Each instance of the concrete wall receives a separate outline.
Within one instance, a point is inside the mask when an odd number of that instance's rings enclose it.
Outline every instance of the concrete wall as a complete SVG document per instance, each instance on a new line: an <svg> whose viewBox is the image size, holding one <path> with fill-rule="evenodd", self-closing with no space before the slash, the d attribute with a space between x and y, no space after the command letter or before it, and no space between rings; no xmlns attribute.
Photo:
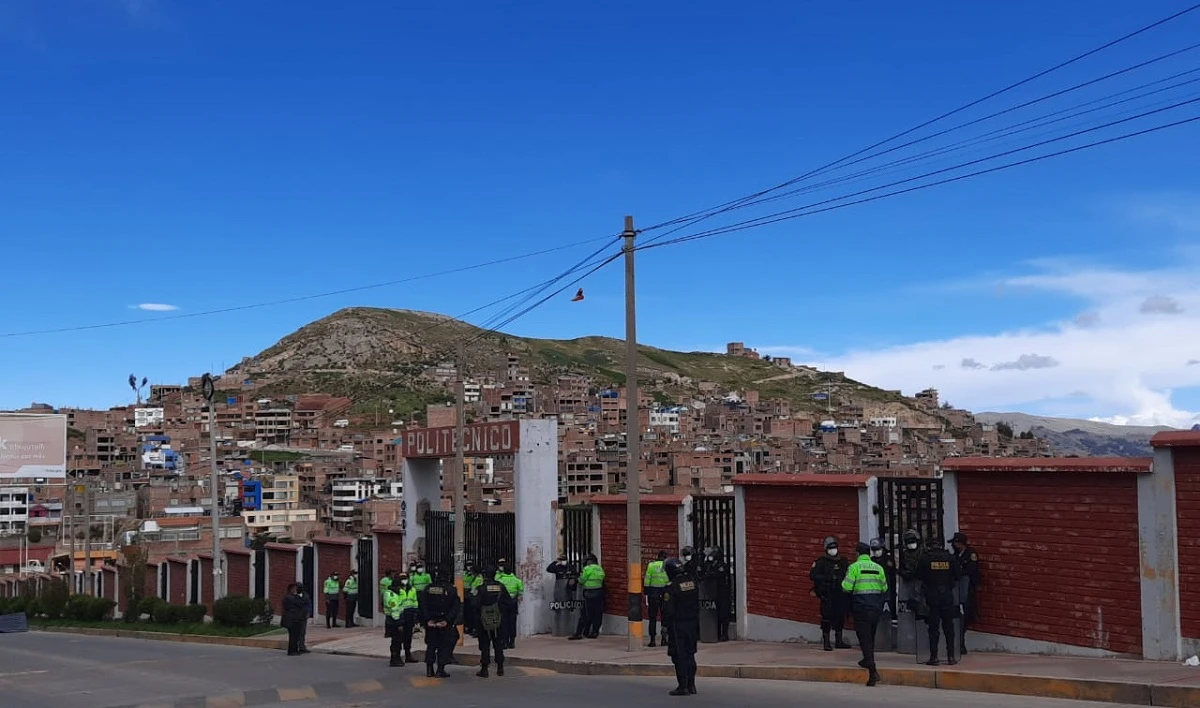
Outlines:
<svg viewBox="0 0 1200 708"><path fill-rule="evenodd" d="M557 552L558 534L554 505L558 498L558 445L557 422L552 419L540 420L521 420L519 432L520 447L514 461L514 496L515 530L517 558L513 559L515 573L523 580L525 591L518 616L517 631L520 636L551 632L554 617L548 603L553 596L554 579L544 571Z"/></svg>

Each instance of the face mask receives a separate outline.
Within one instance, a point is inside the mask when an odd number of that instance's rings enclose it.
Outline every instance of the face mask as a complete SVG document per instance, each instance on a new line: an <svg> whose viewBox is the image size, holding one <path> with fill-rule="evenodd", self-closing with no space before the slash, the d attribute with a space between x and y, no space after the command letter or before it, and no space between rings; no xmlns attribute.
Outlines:
<svg viewBox="0 0 1200 708"><path fill-rule="evenodd" d="M689 554L684 554L682 557L684 561L688 561L693 557Z"/></svg>
<svg viewBox="0 0 1200 708"><path fill-rule="evenodd" d="M826 552L830 557L834 557L838 555L838 549L836 548L830 548L826 550Z"/></svg>
<svg viewBox="0 0 1200 708"><path fill-rule="evenodd" d="M906 545L909 550L917 550L919 544L915 543L910 543Z"/></svg>
<svg viewBox="0 0 1200 708"><path fill-rule="evenodd" d="M400 581L400 583L402 586L406 586L409 584L409 580L405 579L404 579Z"/></svg>
<svg viewBox="0 0 1200 708"><path fill-rule="evenodd" d="M418 567L417 569L417 573L422 574L426 571L425 570L423 567Z"/></svg>
<svg viewBox="0 0 1200 708"><path fill-rule="evenodd" d="M871 551L871 557L877 558L882 556L883 552L879 550L873 550L875 551Z"/></svg>

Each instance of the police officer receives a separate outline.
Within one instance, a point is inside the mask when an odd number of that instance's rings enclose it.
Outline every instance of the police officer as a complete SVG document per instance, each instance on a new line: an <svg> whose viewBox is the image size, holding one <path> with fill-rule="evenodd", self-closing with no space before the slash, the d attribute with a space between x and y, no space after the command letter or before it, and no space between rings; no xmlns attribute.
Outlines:
<svg viewBox="0 0 1200 708"><path fill-rule="evenodd" d="M729 640L729 627L732 616L732 577L725 559L725 555L722 549L716 546L712 546L705 549L705 554L702 572L705 579L714 581L712 587L715 593L713 598L717 617L718 642L724 642Z"/></svg>
<svg viewBox="0 0 1200 708"><path fill-rule="evenodd" d="M658 625L662 607L663 597L667 586L670 582L665 570L664 565L669 556L668 551L660 550L657 555L657 559L648 563L645 574L645 587L648 613L649 647L655 647L658 634Z"/></svg>
<svg viewBox="0 0 1200 708"><path fill-rule="evenodd" d="M425 633L427 677L449 677L444 668L449 662L452 650L457 641L457 625L460 609L460 601L456 588L448 579L446 569L437 568L437 576L423 593L418 591L418 616Z"/></svg>
<svg viewBox="0 0 1200 708"><path fill-rule="evenodd" d="M841 589L851 597L852 605L851 610L855 623L855 632L864 658L858 664L869 671L867 686L875 686L880 679L875 662L875 640L878 624L887 595L888 586L885 569L870 557L871 545L859 542L856 547L857 560L850 565L841 584Z"/></svg>
<svg viewBox="0 0 1200 708"><path fill-rule="evenodd" d="M682 560L683 572L688 575L694 580L700 580L702 575L702 570L700 566L700 559L696 557L694 548L690 546L685 546L680 551L680 559Z"/></svg>
<svg viewBox="0 0 1200 708"><path fill-rule="evenodd" d="M580 575L580 586L582 590L582 606L575 634L568 638L571 640L579 640L587 637L592 639L597 638L603 621L604 583L605 573L594 554L589 554L585 559L585 565Z"/></svg>
<svg viewBox="0 0 1200 708"><path fill-rule="evenodd" d="M477 571L473 560L467 559L464 563L463 582L464 594L463 609L463 618L464 632L469 636L476 637L478 606L471 591L476 587L476 581L482 577L481 573Z"/></svg>
<svg viewBox="0 0 1200 708"><path fill-rule="evenodd" d="M512 568L510 562L502 557L497 564L499 569L495 579L505 586L513 600L510 610L504 614L505 623L502 632L501 639L507 649L515 649L515 640L520 601L523 597L524 583L519 577L512 573Z"/></svg>
<svg viewBox="0 0 1200 708"><path fill-rule="evenodd" d="M339 611L339 594L341 590L341 585L338 572L332 572L323 583L323 593L325 597L326 604L325 613L327 628L335 628L339 626L337 622Z"/></svg>
<svg viewBox="0 0 1200 708"><path fill-rule="evenodd" d="M926 618L930 651L930 657L926 664L936 667L939 663L939 626L946 639L946 656L949 664L953 665L957 663L954 649L955 643L954 621L957 610L955 592L960 573L957 559L935 538L929 538L927 549L918 562L917 579L920 583L922 596L928 613Z"/></svg>
<svg viewBox="0 0 1200 708"><path fill-rule="evenodd" d="M849 567L849 562L839 555L838 541L832 536L827 536L822 544L826 552L812 564L810 571L810 579L813 583L812 594L820 600L821 626L823 647L825 651L832 651L835 646L830 640L830 631L836 631L836 647L840 649L852 648L844 640L843 635L845 619L849 611L849 596L844 593L841 586Z"/></svg>
<svg viewBox="0 0 1200 708"><path fill-rule="evenodd" d="M414 561L410 566L409 571L410 581L419 594L424 592L430 585L433 581L432 576L426 571L426 567L424 561Z"/></svg>
<svg viewBox="0 0 1200 708"><path fill-rule="evenodd" d="M688 575L679 559L670 559L663 565L670 581L664 594L664 619L669 627L668 653L674 665L678 686L669 693L673 696L696 694L695 680L697 667L695 656L699 639L699 616L700 604L698 583L692 576Z"/></svg>
<svg viewBox="0 0 1200 708"><path fill-rule="evenodd" d="M389 587L384 590L383 603L385 618L385 633L390 639L390 658L389 667L404 667L403 645L401 639L399 625L403 611L401 597Z"/></svg>
<svg viewBox="0 0 1200 708"><path fill-rule="evenodd" d="M571 569L568 559L565 553L560 553L556 559L547 566L546 572L555 576L556 580L562 580L567 578L570 573Z"/></svg>
<svg viewBox="0 0 1200 708"><path fill-rule="evenodd" d="M967 536L961 532L956 532L951 540L960 569L959 600L961 604L960 613L962 617L961 633L959 639L961 656L967 654L965 639L968 627L976 622L978 614L978 601L977 590L981 582L981 574L979 558L975 550L969 545Z"/></svg>
<svg viewBox="0 0 1200 708"><path fill-rule="evenodd" d="M410 580L406 574L401 573L397 580L390 587L390 592L396 595L399 605L400 613L394 628L404 653L404 661L411 663L415 661L412 651L412 640L418 617L419 595L411 585Z"/></svg>
<svg viewBox="0 0 1200 708"><path fill-rule="evenodd" d="M515 613L516 601L509 593L505 585L498 580L495 569L488 566L482 573L482 583L472 591L474 602L479 611L479 621L478 634L480 653L480 669L476 676L488 678L492 652L494 652L497 676L504 676L504 654L505 642L501 634L505 615Z"/></svg>
<svg viewBox="0 0 1200 708"><path fill-rule="evenodd" d="M357 626L355 619L358 602L358 578L355 570L351 570L342 587L342 591L346 601L345 620L345 627L349 628Z"/></svg>

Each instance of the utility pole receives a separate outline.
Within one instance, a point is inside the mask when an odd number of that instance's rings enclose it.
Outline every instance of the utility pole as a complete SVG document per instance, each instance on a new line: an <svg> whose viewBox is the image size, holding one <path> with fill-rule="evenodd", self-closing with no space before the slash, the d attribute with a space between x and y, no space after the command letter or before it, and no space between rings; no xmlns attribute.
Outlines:
<svg viewBox="0 0 1200 708"><path fill-rule="evenodd" d="M94 587L92 571L91 552L92 498L92 488L91 479L86 479L84 489L84 511L85 515L84 534L84 553L85 557L84 570L84 593L90 596L94 594Z"/></svg>
<svg viewBox="0 0 1200 708"><path fill-rule="evenodd" d="M639 651L643 648L642 601L643 590L640 507L640 442L639 399L637 376L638 366L635 284L635 245L636 233L633 216L625 216L624 242L626 327L626 424L627 463L626 480L627 514L628 612L628 651Z"/></svg>
<svg viewBox="0 0 1200 708"><path fill-rule="evenodd" d="M75 510L76 497L75 490L76 484L73 480L69 480L65 490L66 494L66 502L64 512L69 511L70 515L67 519L68 533L70 544L70 558L68 567L70 594L77 593L75 562L76 548L76 539Z"/></svg>
<svg viewBox="0 0 1200 708"><path fill-rule="evenodd" d="M459 341L456 365L456 432L455 467L450 479L453 486L454 514L454 542L455 546L454 563L454 583L460 598L465 605L466 597L464 584L465 524L464 476L465 456L465 417L464 344ZM460 619L458 630L460 645L465 643L465 633Z"/></svg>
<svg viewBox="0 0 1200 708"><path fill-rule="evenodd" d="M212 598L214 603L222 597L221 568L221 556L218 485L219 481L217 462L215 399L215 385L210 375L206 373L202 378L202 394L208 402L210 459L210 513L212 528Z"/></svg>

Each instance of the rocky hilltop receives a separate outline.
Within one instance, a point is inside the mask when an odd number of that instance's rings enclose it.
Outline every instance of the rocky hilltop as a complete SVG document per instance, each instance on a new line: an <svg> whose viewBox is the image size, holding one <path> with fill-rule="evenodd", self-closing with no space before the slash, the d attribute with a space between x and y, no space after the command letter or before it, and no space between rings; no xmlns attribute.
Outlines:
<svg viewBox="0 0 1200 708"><path fill-rule="evenodd" d="M984 412L976 414L976 420L987 423L1006 423L1018 434L1026 432L1049 441L1052 450L1061 455L1098 456L1151 456L1150 440L1155 433L1172 429L1164 426L1125 426L1081 419L1046 417L1017 413Z"/></svg>

